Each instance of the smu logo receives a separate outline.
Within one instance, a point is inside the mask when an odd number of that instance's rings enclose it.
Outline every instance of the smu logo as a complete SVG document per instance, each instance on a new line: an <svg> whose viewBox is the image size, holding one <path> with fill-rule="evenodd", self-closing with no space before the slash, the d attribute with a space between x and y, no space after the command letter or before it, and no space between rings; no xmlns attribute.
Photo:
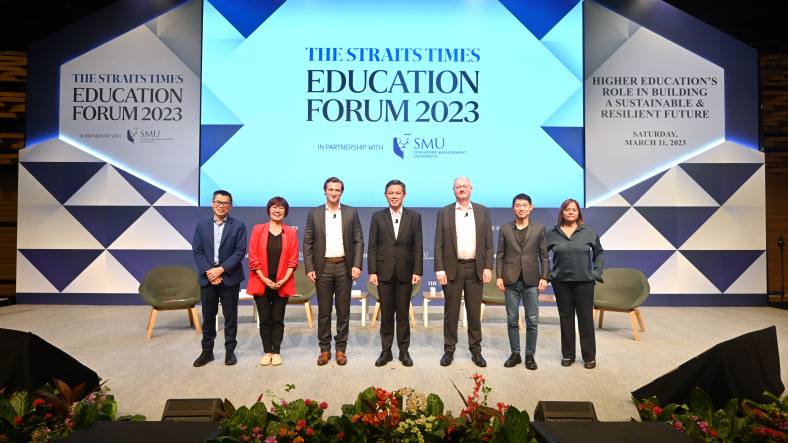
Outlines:
<svg viewBox="0 0 788 443"><path fill-rule="evenodd" d="M407 138L404 139L404 143L402 138L394 137L393 142L393 152L402 159L404 160L404 153L403 149L405 149L409 143L409 139ZM406 136L411 134L405 134Z"/></svg>
<svg viewBox="0 0 788 443"><path fill-rule="evenodd" d="M135 141L139 133L139 128L134 127L136 128L128 130L127 131L127 138L131 143L135 143Z"/></svg>

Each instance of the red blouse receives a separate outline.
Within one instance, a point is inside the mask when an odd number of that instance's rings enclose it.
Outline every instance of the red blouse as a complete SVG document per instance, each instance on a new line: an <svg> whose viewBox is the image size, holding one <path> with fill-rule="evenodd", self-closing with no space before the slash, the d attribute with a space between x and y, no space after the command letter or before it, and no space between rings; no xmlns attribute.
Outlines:
<svg viewBox="0 0 788 443"><path fill-rule="evenodd" d="M283 278L286 274L287 268L298 269L298 240L296 230L290 226L282 225L282 250L277 273L274 279L268 275L267 247L270 222L265 224L255 225L252 232L249 248L249 263L250 275L246 294L253 295L263 295L267 287L254 271L261 270L264 276L276 282ZM296 295L294 276L292 275L278 291L279 295L283 297L290 297Z"/></svg>

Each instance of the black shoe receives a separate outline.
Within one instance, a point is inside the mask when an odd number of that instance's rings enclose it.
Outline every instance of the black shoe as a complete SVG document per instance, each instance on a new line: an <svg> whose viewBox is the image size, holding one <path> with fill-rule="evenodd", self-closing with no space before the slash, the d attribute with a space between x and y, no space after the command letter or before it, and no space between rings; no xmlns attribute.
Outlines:
<svg viewBox="0 0 788 443"><path fill-rule="evenodd" d="M441 358L440 363L441 366L450 366L453 360L453 352L451 351L445 351L444 356Z"/></svg>
<svg viewBox="0 0 788 443"><path fill-rule="evenodd" d="M596 366L596 362L594 361L592 362L584 362L584 368L589 369L594 369Z"/></svg>
<svg viewBox="0 0 788 443"><path fill-rule="evenodd" d="M375 362L375 366L379 367L384 366L389 362L393 360L393 356L391 352L392 351L382 351L379 357Z"/></svg>
<svg viewBox="0 0 788 443"><path fill-rule="evenodd" d="M212 351L203 351L199 357L199 358L194 361L193 366L196 367L201 367L214 360L214 356Z"/></svg>
<svg viewBox="0 0 788 443"><path fill-rule="evenodd" d="M225 362L226 365L234 365L238 362L237 361L236 357L233 351L226 351L226 355Z"/></svg>
<svg viewBox="0 0 788 443"><path fill-rule="evenodd" d="M533 355L526 355L525 364L526 368L530 370L536 370L538 367L536 363Z"/></svg>
<svg viewBox="0 0 788 443"><path fill-rule="evenodd" d="M404 366L409 367L413 366L413 361L410 356L408 351L400 351L399 355L399 359L403 365Z"/></svg>
<svg viewBox="0 0 788 443"><path fill-rule="evenodd" d="M561 365L565 367L571 366L575 361L574 359L562 359L561 361Z"/></svg>
<svg viewBox="0 0 788 443"><path fill-rule="evenodd" d="M522 363L522 359L520 354L518 353L512 353L510 357L505 361L504 366L505 367L509 368L514 367L519 364Z"/></svg>
<svg viewBox="0 0 788 443"><path fill-rule="evenodd" d="M472 353L472 360L476 366L481 367L486 367L487 364L480 351L478 351Z"/></svg>

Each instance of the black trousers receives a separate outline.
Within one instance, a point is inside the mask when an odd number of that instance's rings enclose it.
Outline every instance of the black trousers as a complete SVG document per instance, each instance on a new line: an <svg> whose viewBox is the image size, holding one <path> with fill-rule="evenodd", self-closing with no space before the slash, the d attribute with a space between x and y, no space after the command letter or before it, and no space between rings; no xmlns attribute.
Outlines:
<svg viewBox="0 0 788 443"><path fill-rule="evenodd" d="M563 358L576 360L575 315L577 318L579 332L582 358L584 362L595 361L596 350L593 317L594 289L595 283L593 280L588 282L575 282L571 281L561 282L552 282L559 314L561 333L561 348Z"/></svg>
<svg viewBox="0 0 788 443"><path fill-rule="evenodd" d="M335 344L335 350L345 353L349 334L349 323L352 281L347 269L345 262L334 263L325 261L320 277L316 280L316 288L318 303L318 336L321 352L331 352L331 317L334 303L336 307L336 314L337 318L336 325L337 334L334 338Z"/></svg>
<svg viewBox="0 0 788 443"><path fill-rule="evenodd" d="M254 298L260 324L260 335L265 353L279 354L284 332L284 322L285 312L288 301L288 297L282 297L277 293L271 293L267 290L262 296L255 296Z"/></svg>
<svg viewBox="0 0 788 443"><path fill-rule="evenodd" d="M378 287L381 321L381 326L380 331L382 351L390 351L392 346L394 336L395 314L396 316L396 330L398 347L400 351L407 351L410 343L410 330L409 317L411 294L413 287L411 281L404 283L397 280L396 269L390 280L385 282L379 281Z"/></svg>
<svg viewBox="0 0 788 443"><path fill-rule="evenodd" d="M465 303L468 319L468 336L469 348L471 352L481 352L482 335L481 330L481 308L483 289L483 282L478 278L475 262L459 263L455 280L449 280L443 288L445 298L444 315L444 351L454 352L458 341L458 324L461 307L463 289L465 292Z"/></svg>
<svg viewBox="0 0 788 443"><path fill-rule="evenodd" d="M218 304L221 299L222 310L225 321L224 325L225 347L226 351L234 351L237 344L236 338L237 330L237 318L240 284L229 286L221 283L217 285L209 284L205 286L201 286L201 296L203 320L202 328L203 330L203 336L201 344L203 351L213 351L214 341L217 335L216 326L216 319L218 312Z"/></svg>

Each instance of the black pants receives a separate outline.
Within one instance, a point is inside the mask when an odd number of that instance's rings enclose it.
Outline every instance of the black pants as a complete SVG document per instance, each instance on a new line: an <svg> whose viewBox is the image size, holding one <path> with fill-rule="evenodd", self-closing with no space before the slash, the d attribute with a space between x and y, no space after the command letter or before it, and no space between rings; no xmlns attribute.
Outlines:
<svg viewBox="0 0 788 443"><path fill-rule="evenodd" d="M469 348L471 352L481 352L482 335L481 330L481 308L483 289L483 283L478 277L475 262L458 264L457 273L454 280L449 280L447 285L443 287L445 297L444 316L444 351L454 352L458 341L458 324L461 307L462 291L465 290L465 303L468 319L468 336Z"/></svg>
<svg viewBox="0 0 788 443"><path fill-rule="evenodd" d="M218 312L218 304L221 299L222 310L225 321L224 325L225 347L226 351L234 351L237 344L236 338L237 330L237 316L240 285L227 286L223 283L216 285L209 284L205 286L201 286L201 296L203 320L202 328L203 332L202 347L203 351L213 351L214 341L217 335L216 326L216 319Z"/></svg>
<svg viewBox="0 0 788 443"><path fill-rule="evenodd" d="M345 353L349 334L349 323L352 281L347 269L345 262L334 263L325 261L321 274L316 281L316 288L318 303L318 336L321 352L331 352L331 317L334 303L335 303L337 320L336 325L337 334L334 338L335 342L335 350Z"/></svg>
<svg viewBox="0 0 788 443"><path fill-rule="evenodd" d="M595 361L596 350L593 317L594 289L595 281L583 282L554 282L552 284L555 294L560 321L562 358L576 360L575 318L576 314L579 332L582 357L584 362Z"/></svg>
<svg viewBox="0 0 788 443"><path fill-rule="evenodd" d="M378 287L378 291L380 302L381 327L380 331L382 351L390 351L392 346L394 333L395 315L396 313L396 332L399 351L407 351L410 343L410 332L409 317L411 294L413 286L411 280L406 283L397 280L396 269L390 280L385 282L379 281Z"/></svg>
<svg viewBox="0 0 788 443"><path fill-rule="evenodd" d="M279 354L281 344L283 339L285 311L288 301L288 297L281 297L277 292L271 293L267 289L264 295L254 297L256 307L260 324L260 335L265 353Z"/></svg>

